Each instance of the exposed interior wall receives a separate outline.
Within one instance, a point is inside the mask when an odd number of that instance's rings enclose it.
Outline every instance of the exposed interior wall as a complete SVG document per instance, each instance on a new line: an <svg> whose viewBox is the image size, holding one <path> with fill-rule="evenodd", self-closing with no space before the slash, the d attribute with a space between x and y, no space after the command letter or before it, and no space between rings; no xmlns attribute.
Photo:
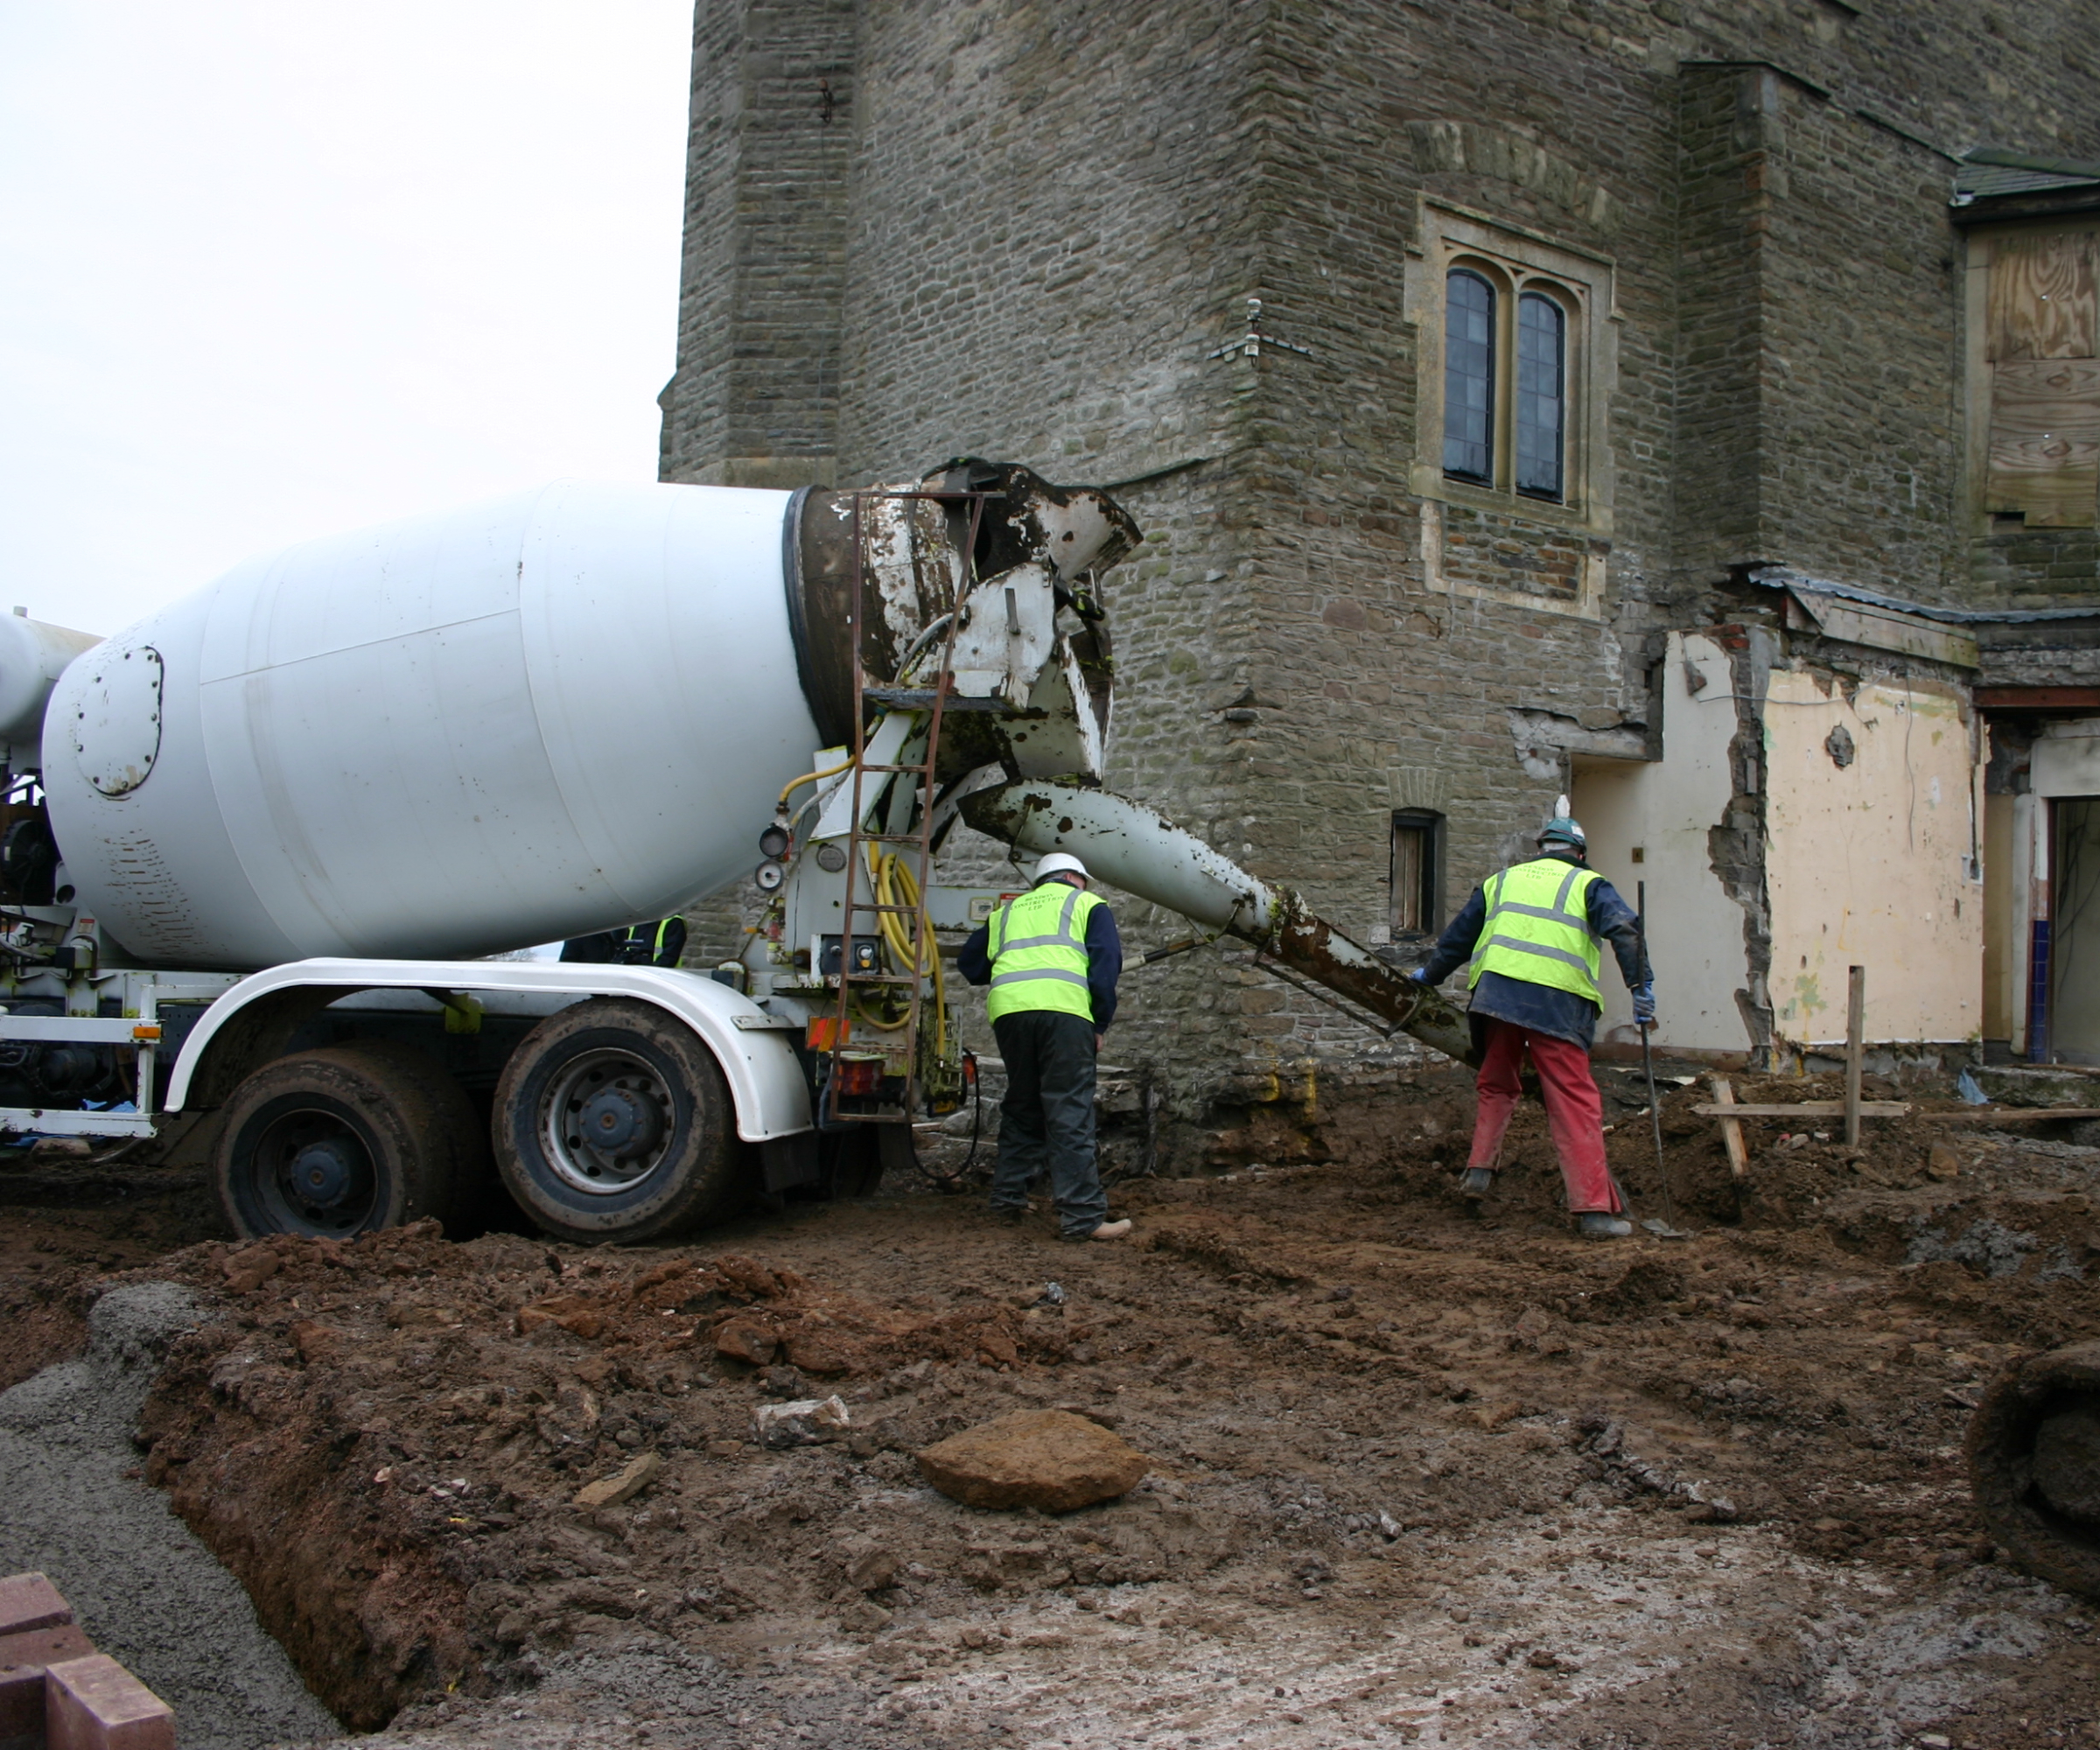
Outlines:
<svg viewBox="0 0 2100 1750"><path fill-rule="evenodd" d="M2058 799L2054 804L2056 863L2054 885L2055 916L2052 944L2053 998L2051 1025L2054 1060L2081 1064L2100 1064L2100 795Z"/></svg>
<svg viewBox="0 0 2100 1750"><path fill-rule="evenodd" d="M2035 794L2052 798L2100 795L2100 718L2089 718L2048 723L2034 742L2032 752L2032 787Z"/></svg>
<svg viewBox="0 0 2100 1750"><path fill-rule="evenodd" d="M1845 1034L1847 967L1866 966L1866 1036L1877 1041L1950 1041L1981 1037L1984 892L1972 875L1981 847L1982 770L1963 702L1952 686L1926 680L1860 682L1852 696L1827 672L1774 670L1765 711L1767 760L1767 882L1772 923L1771 991L1775 1032L1796 1044L1841 1043Z"/></svg>
<svg viewBox="0 0 2100 1750"><path fill-rule="evenodd" d="M1590 861L1634 904L1639 881L1648 883L1650 959L1656 974L1660 1043L1678 1050L1739 1052L1751 1045L1734 996L1747 979L1741 909L1728 898L1712 869L1708 835L1728 812L1732 793L1729 747L1737 728L1728 654L1709 637L1673 634L1670 639L1662 696L1664 760L1656 763L1602 760L1578 760L1570 798L1589 838ZM1637 1042L1629 999L1608 962L1601 981L1605 1006L1600 1042ZM1692 691L1687 676L1698 676L1701 686Z"/></svg>

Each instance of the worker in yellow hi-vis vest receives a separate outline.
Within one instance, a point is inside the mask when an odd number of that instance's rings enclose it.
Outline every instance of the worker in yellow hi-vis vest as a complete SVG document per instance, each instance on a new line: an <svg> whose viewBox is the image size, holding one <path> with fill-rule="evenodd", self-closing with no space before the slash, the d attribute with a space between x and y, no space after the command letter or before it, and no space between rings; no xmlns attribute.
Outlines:
<svg viewBox="0 0 2100 1750"><path fill-rule="evenodd" d="M688 933L683 918L675 915L664 919L570 940L564 943L560 957L564 962L677 967L682 956Z"/></svg>
<svg viewBox="0 0 2100 1750"><path fill-rule="evenodd" d="M1054 851L1037 862L1030 891L1004 903L964 942L956 968L971 984L989 987L987 1007L1007 1076L990 1204L995 1213L1018 1222L1029 1213L1028 1186L1046 1168L1063 1238L1077 1241L1120 1239L1131 1230L1129 1220L1110 1220L1096 1159L1095 1089L1097 1054L1114 1016L1122 957L1119 936L1108 906L1089 890L1088 874L1078 857Z"/></svg>
<svg viewBox="0 0 2100 1750"><path fill-rule="evenodd" d="M1481 1058L1477 1081L1478 1107L1469 1163L1460 1189L1470 1200L1488 1195L1508 1124L1520 1096L1522 1064L1527 1054L1536 1070L1572 1212L1584 1237L1614 1240L1633 1232L1606 1158L1600 1095L1588 1062L1600 1004L1600 942L1610 940L1639 1025L1652 1027L1656 1018L1653 982L1635 915L1604 877L1586 866L1586 837L1564 798L1537 836L1538 855L1490 876L1474 893L1414 978L1433 985L1470 959L1470 1017Z"/></svg>

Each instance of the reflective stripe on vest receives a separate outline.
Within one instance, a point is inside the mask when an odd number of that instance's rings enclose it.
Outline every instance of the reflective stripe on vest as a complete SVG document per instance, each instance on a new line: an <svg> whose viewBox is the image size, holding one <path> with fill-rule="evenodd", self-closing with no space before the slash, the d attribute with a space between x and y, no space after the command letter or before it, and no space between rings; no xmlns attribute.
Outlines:
<svg viewBox="0 0 2100 1750"><path fill-rule="evenodd" d="M647 945L650 963L654 963L662 955L668 929L675 918L665 918L650 926L637 925L629 927L621 934L623 948L632 945ZM651 937L646 940L637 934L646 928L652 932Z"/></svg>
<svg viewBox="0 0 2100 1750"><path fill-rule="evenodd" d="M1087 920L1102 900L1065 882L1049 881L998 908L989 924L987 947L992 967L987 1005L988 1017L994 1021L1008 1014L1031 1010L1070 1013L1091 1019L1092 1005L1088 980L1088 960L1084 938Z"/></svg>
<svg viewBox="0 0 2100 1750"><path fill-rule="evenodd" d="M1486 971L1572 992L1602 1007L1597 980L1600 964L1600 946L1589 927L1586 901L1591 886L1602 878L1597 872L1558 858L1542 858L1508 868L1482 884L1487 912L1473 951L1469 989Z"/></svg>

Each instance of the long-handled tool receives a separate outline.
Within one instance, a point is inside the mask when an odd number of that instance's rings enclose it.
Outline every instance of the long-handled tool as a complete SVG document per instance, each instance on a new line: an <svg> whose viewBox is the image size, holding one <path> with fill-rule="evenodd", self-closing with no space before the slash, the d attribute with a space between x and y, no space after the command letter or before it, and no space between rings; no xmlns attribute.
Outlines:
<svg viewBox="0 0 2100 1750"><path fill-rule="evenodd" d="M1677 1225L1670 1177L1664 1156L1658 1099L1652 1058L1651 1039L1652 1023L1641 1023L1642 1052L1654 1145L1667 1219L1666 1225L1646 1224L1662 1238L1690 1237ZM1641 962L1643 979L1652 989L1653 970L1648 953L1645 933L1645 881L1637 883L1637 922L1641 948Z"/></svg>

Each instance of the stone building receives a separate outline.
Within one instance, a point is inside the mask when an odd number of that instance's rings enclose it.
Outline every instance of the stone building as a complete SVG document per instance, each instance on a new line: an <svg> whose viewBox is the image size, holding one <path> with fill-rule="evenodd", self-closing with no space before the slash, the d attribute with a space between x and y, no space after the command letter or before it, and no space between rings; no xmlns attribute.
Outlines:
<svg viewBox="0 0 2100 1750"><path fill-rule="evenodd" d="M1112 786L1162 808L1264 877L1293 882L1341 927L1410 955L1570 790L1595 828L1596 863L1629 895L1646 878L1666 1040L1683 1050L1782 1058L1844 1034L1846 966L1868 966L1871 1035L2100 1060L2100 557L2099 68L2086 4L1820 0L698 0L677 371L662 395L664 479L769 486L892 480L968 452L1114 489L1149 536L1110 583L1118 657ZM1242 962L1188 954L1132 977L1114 1055L1156 1069L1183 1111L1323 1096L1406 1057ZM1138 907L1125 920L1141 942L1176 933Z"/></svg>

